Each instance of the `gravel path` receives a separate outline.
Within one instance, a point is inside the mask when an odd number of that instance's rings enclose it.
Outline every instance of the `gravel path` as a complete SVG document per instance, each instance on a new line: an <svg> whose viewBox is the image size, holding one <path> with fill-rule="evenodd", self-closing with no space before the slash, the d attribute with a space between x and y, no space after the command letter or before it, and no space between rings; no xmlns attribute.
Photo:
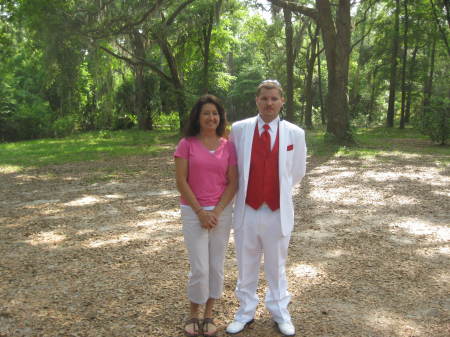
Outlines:
<svg viewBox="0 0 450 337"><path fill-rule="evenodd" d="M171 154L167 153L155 158L137 157L48 167L23 173L0 173L0 337L43 336L123 337L144 336L183 336L182 327L188 306L185 293L188 266L181 230ZM288 275L292 297L290 309L299 337L448 337L450 332L450 170L438 157L394 154L369 159L327 158L309 158L307 175L296 192L296 226L292 236L288 266ZM234 248L231 240L226 262L225 293L217 308L216 322L221 330L218 336L225 336L224 329L237 307L234 291L236 276ZM255 325L238 336L247 337L279 336L262 303L258 308ZM265 283L262 276L259 294L263 300Z"/></svg>

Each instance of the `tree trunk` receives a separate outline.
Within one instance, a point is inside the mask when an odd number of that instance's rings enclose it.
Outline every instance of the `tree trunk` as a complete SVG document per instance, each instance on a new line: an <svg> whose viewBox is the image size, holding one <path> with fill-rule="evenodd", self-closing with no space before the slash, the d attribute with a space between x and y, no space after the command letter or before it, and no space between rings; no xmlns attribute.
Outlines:
<svg viewBox="0 0 450 337"><path fill-rule="evenodd" d="M397 59L399 40L399 24L400 0L396 0L396 7L394 21L394 34L392 42L391 61L390 81L389 92L389 99L387 115L386 122L387 127L394 127L395 103L396 88L397 72Z"/></svg>
<svg viewBox="0 0 450 337"><path fill-rule="evenodd" d="M322 28L324 44L328 45L326 52L328 67L328 94L326 100L328 116L327 131L335 136L338 143L344 143L353 142L350 128L349 117L348 94L348 83L350 44L350 32L351 27L350 16L350 0L339 0L339 5L336 16L336 31L333 35L333 23L331 15L331 7L329 1L316 0L316 5L319 11L319 21Z"/></svg>
<svg viewBox="0 0 450 337"><path fill-rule="evenodd" d="M409 123L410 121L410 115L413 85L413 80L415 72L416 61L416 57L419 47L418 49L418 44L416 44L413 51L410 66L408 77L407 94L407 99L405 111L405 123Z"/></svg>
<svg viewBox="0 0 450 337"><path fill-rule="evenodd" d="M361 36L362 36L359 48L358 63L357 61L355 73L353 79L353 85L350 91L350 95L349 102L350 110L352 117L356 115L356 108L360 100L361 95L360 94L360 74L361 68L363 64L363 52L365 39L366 29L366 20L361 23L362 26L361 31ZM361 15L360 13L362 9L361 3L358 8L358 12L357 17Z"/></svg>
<svg viewBox="0 0 450 337"><path fill-rule="evenodd" d="M134 107L138 122L138 128L142 130L151 130L153 126L151 115L146 106L147 96L150 93L146 93L145 87L144 72L144 64L137 64L133 67L135 77L134 82ZM134 53L138 58L143 59L145 58L145 48L143 38L139 32L134 32L131 37L131 41L133 45L133 49Z"/></svg>
<svg viewBox="0 0 450 337"><path fill-rule="evenodd" d="M322 125L326 125L325 113L324 108L323 96L322 89L322 81L321 68L320 49L320 43L318 40L317 47L317 54L318 60L317 65L318 71L317 69L318 75L318 88L320 104L320 111L321 121Z"/></svg>
<svg viewBox="0 0 450 337"><path fill-rule="evenodd" d="M203 93L205 94L209 92L209 67L210 47L211 37L213 26L214 20L215 8L211 7L208 18L207 24L203 26L202 34L203 36L203 42L202 51L204 60L203 69Z"/></svg>
<svg viewBox="0 0 450 337"><path fill-rule="evenodd" d="M373 112L375 100L377 96L377 91L379 83L378 79L377 81L377 76L379 69L383 67L383 64L377 64L372 71L371 79L370 80L369 84L371 88L371 93L369 102L368 115L368 124L372 123L373 119Z"/></svg>
<svg viewBox="0 0 450 337"><path fill-rule="evenodd" d="M402 85L401 108L400 124L399 127L400 129L404 129L405 125L405 108L407 91L406 84L406 73L407 63L408 41L408 22L409 18L408 17L408 0L404 0L404 30L403 45L402 78L401 77Z"/></svg>
<svg viewBox="0 0 450 337"><path fill-rule="evenodd" d="M432 92L433 81L434 71L435 62L436 42L436 38L433 38L430 61L429 70L429 71L424 88L424 97L423 106L423 110L425 113L427 109L431 100Z"/></svg>
<svg viewBox="0 0 450 337"><path fill-rule="evenodd" d="M184 130L185 123L187 118L186 103L184 88L184 86L178 71L178 69L176 61L169 43L163 33L160 35L155 35L156 41L160 47L163 54L168 64L171 75L171 83L175 89L176 101L178 109L179 119L179 124L180 130Z"/></svg>
<svg viewBox="0 0 450 337"><path fill-rule="evenodd" d="M369 101L368 112L367 123L369 127L373 120L373 108L375 97L375 88L374 81L375 83L376 73L377 69L376 68L372 70L371 76L369 82L369 84L371 88L370 98Z"/></svg>
<svg viewBox="0 0 450 337"><path fill-rule="evenodd" d="M318 25L316 25L314 36L311 36L310 52L310 56L307 61L307 71L305 91L305 103L306 101L305 110L305 125L306 129L313 129L312 118L312 109L313 97L312 82L314 70L315 60L317 55L316 52L316 48L319 31Z"/></svg>
<svg viewBox="0 0 450 337"><path fill-rule="evenodd" d="M288 121L294 121L294 106L293 102L294 90L293 84L294 62L293 39L292 15L292 11L288 9L283 9L284 18L285 26L286 62L286 73L287 77L286 90L286 105L285 103L286 111L286 116L285 116Z"/></svg>

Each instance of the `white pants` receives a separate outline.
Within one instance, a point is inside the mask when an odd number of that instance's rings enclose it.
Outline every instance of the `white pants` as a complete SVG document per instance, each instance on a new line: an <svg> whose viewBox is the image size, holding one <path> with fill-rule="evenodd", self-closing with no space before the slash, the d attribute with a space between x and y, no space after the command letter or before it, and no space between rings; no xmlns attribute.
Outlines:
<svg viewBox="0 0 450 337"><path fill-rule="evenodd" d="M287 288L288 287L285 269L290 235L282 237L279 210L273 212L265 204L256 210L246 205L243 225L234 232L239 274L236 290L236 295L240 302L240 306L235 316L235 320L245 323L253 319L259 299L256 293L261 258L264 254L264 266L265 276L269 286L265 298L265 304L275 322L279 323L290 321L291 318L287 308L291 298Z"/></svg>
<svg viewBox="0 0 450 337"><path fill-rule="evenodd" d="M228 244L232 218L232 206L230 205L224 209L219 218L218 225L213 229L209 230L202 227L195 212L189 207L181 207L181 216L183 227L184 240L188 251L190 264L190 270L188 284L188 297L191 302L199 304L204 304L210 298L217 299L221 297L223 289L224 275L224 262L226 249Z"/></svg>

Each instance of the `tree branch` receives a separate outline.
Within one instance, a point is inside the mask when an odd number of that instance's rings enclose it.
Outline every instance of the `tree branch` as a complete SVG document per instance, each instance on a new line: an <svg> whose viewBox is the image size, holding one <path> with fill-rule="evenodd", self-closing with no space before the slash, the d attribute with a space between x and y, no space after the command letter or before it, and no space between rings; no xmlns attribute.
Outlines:
<svg viewBox="0 0 450 337"><path fill-rule="evenodd" d="M371 33L372 27L370 27L367 33L366 33L360 38L350 47L350 51L352 51L355 46L357 45L366 37Z"/></svg>
<svg viewBox="0 0 450 337"><path fill-rule="evenodd" d="M172 78L167 75L163 72L155 65L151 63L144 59L138 58L136 58L136 61L128 57L120 55L116 53L108 48L101 46L99 46L99 48L109 54L130 64L135 66L141 64L146 66L149 68L162 78L168 81L168 82L172 82Z"/></svg>
<svg viewBox="0 0 450 337"><path fill-rule="evenodd" d="M276 6L287 9L291 10L293 12L305 15L309 17L310 17L316 21L318 20L318 11L314 8L307 7L293 2L281 0L267 0L271 3Z"/></svg>
<svg viewBox="0 0 450 337"><path fill-rule="evenodd" d="M374 2L370 2L366 9L364 11L363 17L358 21L355 23L355 27L362 23L363 22L367 20L367 14L370 9L371 9L374 4Z"/></svg>
<svg viewBox="0 0 450 337"><path fill-rule="evenodd" d="M168 26L172 24L176 17L184 8L196 0L187 0L187 1L181 4L169 17L166 22L167 27Z"/></svg>
<svg viewBox="0 0 450 337"><path fill-rule="evenodd" d="M129 31L135 27L140 25L147 20L149 16L157 10L160 6L163 0L156 0L153 6L146 11L139 20L135 21L128 21L127 23L128 16L118 16L113 18L108 21L103 23L101 28L86 30L78 29L85 34L92 37L94 39L101 39L105 38L112 37L118 34L122 34ZM85 23L78 22L81 28Z"/></svg>

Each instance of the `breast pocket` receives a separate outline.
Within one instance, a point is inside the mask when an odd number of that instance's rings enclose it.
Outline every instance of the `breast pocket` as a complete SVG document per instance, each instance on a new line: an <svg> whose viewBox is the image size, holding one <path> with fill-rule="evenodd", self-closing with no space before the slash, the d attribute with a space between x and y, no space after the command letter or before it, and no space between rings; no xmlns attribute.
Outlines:
<svg viewBox="0 0 450 337"><path fill-rule="evenodd" d="M293 167L294 153L293 149L286 151L286 171L290 173Z"/></svg>

